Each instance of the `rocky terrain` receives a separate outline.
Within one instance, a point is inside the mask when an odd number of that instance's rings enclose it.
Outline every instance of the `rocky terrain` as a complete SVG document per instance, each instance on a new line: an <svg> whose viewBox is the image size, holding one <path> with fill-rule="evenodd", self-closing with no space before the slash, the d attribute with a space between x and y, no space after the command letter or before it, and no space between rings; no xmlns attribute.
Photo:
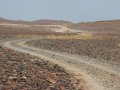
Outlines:
<svg viewBox="0 0 120 90"><path fill-rule="evenodd" d="M67 73L64 69L59 67L58 65L49 63L49 62L39 58L32 56L31 56L28 54L19 53L9 49L0 47L0 90L68 90L76 90L76 86L79 84L79 80L76 79L72 76ZM83 90L82 88L79 90Z"/></svg>
<svg viewBox="0 0 120 90"><path fill-rule="evenodd" d="M40 20L31 22L21 21L8 20L0 17L0 46L0 61L0 90L90 90L120 90L120 51L120 41L119 24L119 20L111 21L105 21L82 23L74 24L70 22L63 21L45 20ZM56 32L63 29L63 31L68 29L73 31L70 33L68 32ZM58 25L63 25L63 27L57 25L53 25L57 22ZM52 26L49 25L45 26L40 25L45 25L50 23ZM78 29L81 32L77 32ZM72 33L74 31L75 29L75 33Z"/></svg>
<svg viewBox="0 0 120 90"><path fill-rule="evenodd" d="M41 48L50 50L62 52L66 52L68 53L80 55L87 56L94 58L99 58L104 59L109 61L107 62L109 62L113 61L111 62L118 64L116 63L120 63L120 59L119 61L120 55L120 47L119 42L120 44L120 38L119 40L120 36L118 35L105 35L107 36L101 39L51 39L33 40L26 43L32 46Z"/></svg>
<svg viewBox="0 0 120 90"><path fill-rule="evenodd" d="M91 76L92 78L96 79L97 76L97 82L95 82L93 86L97 86L97 89L92 89L95 90L119 90L120 88L120 76L119 78L120 72L120 59L119 61L120 55L120 43L119 45L120 39L119 41L120 36L118 35L110 34L105 34L106 37L105 38L102 34L102 38L94 38L86 39L81 38L79 39L75 39L75 36L73 39L63 38L61 39L57 37L55 40L55 38L49 39L38 39L30 41L29 40L26 44L29 46L45 50L56 51L56 54L58 51L58 55L60 53L61 57L63 54L64 58L68 58L68 63L72 64L77 63L74 65L78 68L75 69L79 69L81 73L84 72L84 73L87 72L87 76ZM83 61L85 64L86 65L82 65ZM102 87L103 85L103 88L98 88L99 86ZM86 55L88 59L84 59L86 58ZM99 85L97 85L95 84L99 83ZM83 57L82 59L79 57ZM90 81L94 81L96 80L92 80ZM65 53L70 53L68 54ZM92 65L90 64L93 63Z"/></svg>

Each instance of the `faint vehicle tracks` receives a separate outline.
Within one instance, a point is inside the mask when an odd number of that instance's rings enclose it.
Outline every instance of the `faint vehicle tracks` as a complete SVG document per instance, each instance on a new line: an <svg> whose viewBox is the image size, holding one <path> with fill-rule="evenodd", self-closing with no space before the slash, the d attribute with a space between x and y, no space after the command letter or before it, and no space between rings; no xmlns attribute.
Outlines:
<svg viewBox="0 0 120 90"><path fill-rule="evenodd" d="M71 73L72 73L78 77L79 78L83 78L87 83L90 90L120 90L120 68L118 69L115 68L110 65L106 62L98 60L94 60L96 59L80 56L74 55L66 53L52 51L43 49L39 49L37 48L31 47L25 44L26 41L29 41L27 40L15 40L13 41L8 41L3 44L4 46L14 50L29 54L40 57L44 59L59 65L59 66L63 67Z"/></svg>

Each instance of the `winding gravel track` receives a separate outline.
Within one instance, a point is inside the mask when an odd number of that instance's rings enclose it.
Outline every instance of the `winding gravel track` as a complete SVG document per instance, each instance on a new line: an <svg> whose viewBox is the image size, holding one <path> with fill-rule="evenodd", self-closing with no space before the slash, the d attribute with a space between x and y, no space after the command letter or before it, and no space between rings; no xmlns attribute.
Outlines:
<svg viewBox="0 0 120 90"><path fill-rule="evenodd" d="M63 67L71 73L73 73L76 77L84 79L87 83L87 85L88 85L86 90L120 90L120 66L114 66L108 63L103 60L95 60L95 59L82 56L73 55L66 53L57 52L48 50L33 48L35 47L31 47L24 44L27 40L16 40L12 41L8 41L2 44L4 45L4 46L14 50L26 53L40 57L44 59L52 62L58 64L58 65Z"/></svg>

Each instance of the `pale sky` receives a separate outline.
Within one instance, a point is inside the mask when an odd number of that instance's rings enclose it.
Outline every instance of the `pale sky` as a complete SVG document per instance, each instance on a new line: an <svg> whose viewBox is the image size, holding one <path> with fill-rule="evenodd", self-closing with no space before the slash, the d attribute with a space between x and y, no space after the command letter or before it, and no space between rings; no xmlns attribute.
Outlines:
<svg viewBox="0 0 120 90"><path fill-rule="evenodd" d="M74 22L84 22L88 21L105 20L120 19L120 0L0 0L0 17L3 17L11 19L17 19L28 20L45 19L63 20L66 20Z"/></svg>

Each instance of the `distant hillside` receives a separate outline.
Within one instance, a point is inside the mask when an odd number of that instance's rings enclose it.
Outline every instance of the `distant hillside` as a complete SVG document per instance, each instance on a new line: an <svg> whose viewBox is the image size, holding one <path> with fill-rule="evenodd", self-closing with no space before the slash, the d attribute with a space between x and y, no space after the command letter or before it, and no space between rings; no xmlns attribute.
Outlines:
<svg viewBox="0 0 120 90"><path fill-rule="evenodd" d="M115 33L120 32L120 20L114 20L102 21L90 22L86 22L74 24L74 23L68 21L54 20L50 20L44 19L32 21L15 20L11 20L0 17L0 23L6 23L21 24L25 24L40 25L63 25L68 27L72 29L74 29L86 31L90 31L93 32L91 31L98 32L110 32L114 33L113 32Z"/></svg>
<svg viewBox="0 0 120 90"><path fill-rule="evenodd" d="M120 33L120 20L110 20L106 21L100 21L92 22L80 23L71 25L70 28L77 29L85 30L90 31L98 31L107 32L105 31L110 32L112 31L113 32L118 32L119 31Z"/></svg>
<svg viewBox="0 0 120 90"><path fill-rule="evenodd" d="M6 22L10 23L11 22L16 22L14 20L10 20L0 17L0 23L5 23Z"/></svg>
<svg viewBox="0 0 120 90"><path fill-rule="evenodd" d="M56 20L52 20L43 19L39 20L33 21L33 23L46 25L52 24L50 25L57 25L55 24L60 25L70 25L74 23L67 21Z"/></svg>
<svg viewBox="0 0 120 90"><path fill-rule="evenodd" d="M20 24L27 24L31 22L19 20L12 20L0 17L0 23L7 23Z"/></svg>
<svg viewBox="0 0 120 90"><path fill-rule="evenodd" d="M40 20L30 21L16 20L11 20L0 17L0 23L9 23L22 24L34 24L47 25L66 25L64 26L68 25L67 26L72 24L72 22L67 21L53 20L42 19Z"/></svg>

